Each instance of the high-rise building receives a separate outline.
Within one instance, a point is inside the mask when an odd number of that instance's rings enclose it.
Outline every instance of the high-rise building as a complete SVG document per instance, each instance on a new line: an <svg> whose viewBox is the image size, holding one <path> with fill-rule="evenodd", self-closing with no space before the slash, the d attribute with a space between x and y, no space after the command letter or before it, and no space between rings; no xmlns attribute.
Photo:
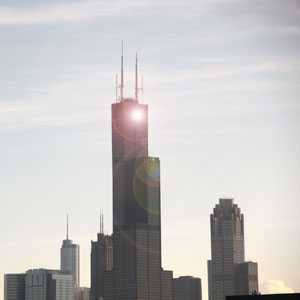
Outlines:
<svg viewBox="0 0 300 300"><path fill-rule="evenodd" d="M5 274L4 277L4 300L25 300L25 274Z"/></svg>
<svg viewBox="0 0 300 300"><path fill-rule="evenodd" d="M75 244L73 244L72 240L69 239L68 230L68 216L67 219L67 234L66 238L63 242L61 249L61 253L60 259L61 257L60 263L62 272L63 271L70 271L73 276L74 283L75 287L79 287L80 285L80 250L79 245Z"/></svg>
<svg viewBox="0 0 300 300"><path fill-rule="evenodd" d="M33 270L27 270L25 278L25 300L75 300L75 292L72 274L68 271L37 269Z"/></svg>
<svg viewBox="0 0 300 300"><path fill-rule="evenodd" d="M208 274L209 296L209 300L225 300L225 297L231 295L238 295L241 289L243 289L240 285L241 282L244 282L246 277L240 274L238 277L236 272L243 272L245 267L238 265L245 263L244 244L244 216L237 204L234 204L234 199L223 199L223 197L215 207L210 217L211 229L211 255L212 259L208 261ZM253 276L247 277L252 283L249 280L248 286L254 286L253 282L254 278ZM253 266L250 265L249 272L253 272ZM257 267L256 269L256 281L257 279ZM240 283L239 283L235 280L240 279ZM258 283L255 284L258 288ZM245 287L247 285L243 283Z"/></svg>
<svg viewBox="0 0 300 300"><path fill-rule="evenodd" d="M123 68L123 55L122 53L121 90L121 96L112 106L112 147L113 169L113 271L104 271L104 300L159 300L172 299L172 272L161 271L161 229L160 206L160 162L158 157L148 157L148 106L139 102L138 94L137 63L136 64L136 73L135 98L124 98Z"/></svg>
<svg viewBox="0 0 300 300"><path fill-rule="evenodd" d="M200 278L196 278L192 276L181 276L178 278L174 278L173 281L173 300L201 300L202 298L201 283L201 279Z"/></svg>
<svg viewBox="0 0 300 300"><path fill-rule="evenodd" d="M100 232L97 236L97 241L91 241L91 261L90 259L91 264L90 269L91 267L91 281L90 300L98 300L103 297L103 270L112 270L113 266L113 246L112 235L108 235L104 234L103 218L103 214L101 214L100 219Z"/></svg>
<svg viewBox="0 0 300 300"><path fill-rule="evenodd" d="M235 271L234 269L235 277L235 294L238 295L248 295L255 291L258 292L258 270L257 263L255 262L245 262L235 266Z"/></svg>

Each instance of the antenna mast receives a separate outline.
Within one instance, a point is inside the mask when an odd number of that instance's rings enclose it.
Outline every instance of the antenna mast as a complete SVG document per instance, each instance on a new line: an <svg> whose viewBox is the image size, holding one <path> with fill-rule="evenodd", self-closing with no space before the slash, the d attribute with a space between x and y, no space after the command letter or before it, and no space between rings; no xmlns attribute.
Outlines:
<svg viewBox="0 0 300 300"><path fill-rule="evenodd" d="M138 55L136 52L136 63L135 78L135 99L138 103L138 93L139 89L138 84Z"/></svg>
<svg viewBox="0 0 300 300"><path fill-rule="evenodd" d="M121 102L123 101L124 97L124 64L123 49L123 39L122 41L121 56L121 86L120 84L121 92Z"/></svg>
<svg viewBox="0 0 300 300"><path fill-rule="evenodd" d="M67 241L69 239L68 230L68 213L67 216Z"/></svg>
<svg viewBox="0 0 300 300"><path fill-rule="evenodd" d="M102 235L104 231L103 220L104 222L103 214L103 210L101 210L100 215L100 232Z"/></svg>
<svg viewBox="0 0 300 300"><path fill-rule="evenodd" d="M118 102L118 76L116 73L116 102Z"/></svg>
<svg viewBox="0 0 300 300"><path fill-rule="evenodd" d="M142 95L142 102L143 104L144 96L144 77L142 74L142 89L141 87Z"/></svg>

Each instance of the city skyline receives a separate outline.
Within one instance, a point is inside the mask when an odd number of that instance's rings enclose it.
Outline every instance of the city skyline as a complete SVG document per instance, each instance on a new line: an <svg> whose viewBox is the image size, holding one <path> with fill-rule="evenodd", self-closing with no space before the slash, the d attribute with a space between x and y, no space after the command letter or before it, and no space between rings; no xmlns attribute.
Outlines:
<svg viewBox="0 0 300 300"><path fill-rule="evenodd" d="M119 46L121 40L125 40L125 92L134 95L134 63L136 50L141 56L140 70L144 77L144 103L150 105L149 113L151 154L161 158L162 194L162 262L164 267L174 271L174 277L189 275L202 278L203 299L207 298L206 260L210 257L209 214L217 199L224 196L234 197L245 214L246 260L258 261L260 290L299 291L300 263L298 256L300 246L295 237L299 236L299 190L298 179L300 175L299 150L299 101L300 45L299 6L297 1L279 1L271 5L269 1L245 1L231 0L171 2L142 1L118 1L109 4L102 1L39 2L32 0L25 4L20 1L0 1L1 57L0 128L0 182L1 212L5 212L0 221L1 249L0 262L0 300L3 295L3 273L20 273L31 268L59 269L59 246L64 235L65 214L69 211L72 224L71 236L81 247L81 286L89 286L89 264L90 242L97 232L99 211L102 207L106 215L105 228L112 233L110 128L109 124L110 104L115 97L114 80L119 68Z"/></svg>

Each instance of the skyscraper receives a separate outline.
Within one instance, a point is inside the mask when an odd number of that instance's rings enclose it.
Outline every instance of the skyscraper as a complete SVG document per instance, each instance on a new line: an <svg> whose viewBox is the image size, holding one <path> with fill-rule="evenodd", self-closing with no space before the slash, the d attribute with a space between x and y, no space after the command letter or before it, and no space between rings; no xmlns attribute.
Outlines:
<svg viewBox="0 0 300 300"><path fill-rule="evenodd" d="M91 281L90 300L99 300L100 297L103 297L103 270L111 270L113 267L113 247L112 236L104 234L103 218L103 214L101 214L100 219L100 232L97 236L97 241L91 241Z"/></svg>
<svg viewBox="0 0 300 300"><path fill-rule="evenodd" d="M212 259L208 261L208 274L209 296L209 300L225 300L225 297L231 295L236 295L246 292L246 290L241 287L241 282L248 279L255 280L254 276L250 276L245 277L244 267L239 265L245 263L244 244L244 216L237 204L234 204L234 199L219 199L219 204L216 205L210 217L211 229L211 255ZM239 278L240 283L236 282ZM247 290L248 295L251 291ZM247 285L243 283L245 287ZM251 270L253 271L253 266Z"/></svg>
<svg viewBox="0 0 300 300"><path fill-rule="evenodd" d="M160 208L160 162L158 157L148 157L148 106L139 102L138 92L137 59L136 60L136 75L135 98L124 98L123 66L123 52L121 62L122 66L121 77L121 96L112 106L112 147L113 171L113 271L105 271L104 286L104 300L153 300L172 299L172 273L161 270L161 231Z"/></svg>
<svg viewBox="0 0 300 300"><path fill-rule="evenodd" d="M178 278L174 278L173 281L173 300L201 300L202 298L201 283L201 279L200 278L196 278L192 276L181 276Z"/></svg>
<svg viewBox="0 0 300 300"><path fill-rule="evenodd" d="M70 271L73 276L74 283L75 287L79 287L80 281L80 258L79 245L71 243L73 241L69 239L68 230L68 215L67 217L67 234L66 238L63 242L61 249L61 270L64 271Z"/></svg>
<svg viewBox="0 0 300 300"><path fill-rule="evenodd" d="M19 274L5 274L4 277L4 300L25 300L25 275L26 274L23 273Z"/></svg>

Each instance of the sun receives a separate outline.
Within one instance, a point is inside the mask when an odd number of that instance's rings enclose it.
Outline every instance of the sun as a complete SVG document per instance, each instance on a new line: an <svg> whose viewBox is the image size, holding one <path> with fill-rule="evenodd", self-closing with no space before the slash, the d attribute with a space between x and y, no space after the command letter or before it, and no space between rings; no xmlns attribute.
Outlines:
<svg viewBox="0 0 300 300"><path fill-rule="evenodd" d="M143 119L143 112L140 110L136 109L132 111L131 116L134 121L139 121Z"/></svg>

